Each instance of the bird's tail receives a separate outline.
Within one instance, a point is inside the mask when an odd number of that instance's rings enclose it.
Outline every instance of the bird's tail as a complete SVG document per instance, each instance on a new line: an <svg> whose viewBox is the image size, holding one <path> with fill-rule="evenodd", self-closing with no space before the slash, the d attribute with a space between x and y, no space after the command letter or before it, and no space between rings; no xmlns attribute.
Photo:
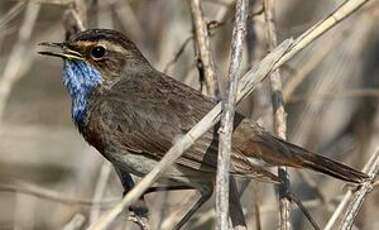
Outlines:
<svg viewBox="0 0 379 230"><path fill-rule="evenodd" d="M291 167L300 168L305 168L309 169L326 174L331 176L348 182L357 183L361 183L365 181L369 178L366 174L350 167L344 164L331 159L326 157L319 154L313 153L305 149L295 145L287 142L276 137L275 140L270 140L275 142L276 150L273 158L267 160L267 162L278 165L283 165ZM262 157L264 159L266 154L263 154Z"/></svg>
<svg viewBox="0 0 379 230"><path fill-rule="evenodd" d="M367 180L368 176L365 174L348 166L344 164L328 158L317 154L312 153L310 154L304 154L303 157L304 161L303 162L303 167L323 173L331 176L348 182L357 183L361 183Z"/></svg>

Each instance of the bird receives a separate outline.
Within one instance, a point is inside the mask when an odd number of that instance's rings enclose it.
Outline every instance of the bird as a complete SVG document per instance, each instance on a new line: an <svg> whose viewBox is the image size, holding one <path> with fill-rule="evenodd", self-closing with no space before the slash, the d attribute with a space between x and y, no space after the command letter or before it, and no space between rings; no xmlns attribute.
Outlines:
<svg viewBox="0 0 379 230"><path fill-rule="evenodd" d="M125 190L130 189L131 185L127 183L130 174L141 177L149 173L175 142L179 138L184 135L217 104L215 100L154 68L137 47L125 34L112 29L88 29L74 35L64 42L44 42L39 44L59 51L40 51L39 54L63 58L63 83L71 99L72 104L71 108L72 120L85 140L102 154L114 167L120 178ZM230 174L234 176L281 184L280 178L269 170L274 166L283 166L308 169L322 173L350 183L360 184L369 178L366 174L320 154L316 154L301 147L274 136L253 121L236 112L233 129ZM209 199L213 191L217 167L218 141L217 125L209 130L172 165L167 168L159 179L159 183L193 189L200 192L201 196L172 229L180 229L205 201Z"/></svg>

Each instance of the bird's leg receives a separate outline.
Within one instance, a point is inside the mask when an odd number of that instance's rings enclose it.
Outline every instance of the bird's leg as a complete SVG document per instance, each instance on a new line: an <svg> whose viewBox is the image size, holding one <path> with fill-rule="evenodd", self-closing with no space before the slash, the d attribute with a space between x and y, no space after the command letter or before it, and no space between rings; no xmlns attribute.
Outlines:
<svg viewBox="0 0 379 230"><path fill-rule="evenodd" d="M171 191L184 190L192 189L194 188L184 185L180 185L176 186L172 185L173 186L163 186L151 187L146 190L136 203L129 207L129 211L130 211L134 212L137 216L141 216L146 217L148 213L148 209L145 202L144 197L146 195L153 192L167 191ZM135 184L133 180L133 179L129 173L116 169L117 174L118 174L124 189L123 193L123 197L133 188Z"/></svg>
<svg viewBox="0 0 379 230"><path fill-rule="evenodd" d="M181 220L175 225L174 230L179 230L192 216L211 196L213 192L213 184L204 184L200 187L192 187L184 185L173 186L165 186L151 187L147 190L145 192L136 203L129 207L129 210L133 212L138 216L142 217L146 217L148 213L148 209L144 199L144 195L154 192L165 191L183 190L194 189L200 191L200 197L193 205L185 214ZM135 184L130 174L126 172L119 171L116 167L116 171L119 177L124 188L123 197L133 188Z"/></svg>
<svg viewBox="0 0 379 230"><path fill-rule="evenodd" d="M198 188L191 188L198 190L200 193L200 197L193 205L185 214L181 220L174 226L173 230L177 230L181 229L199 208L210 198L213 192L213 185L203 185L202 187Z"/></svg>
<svg viewBox="0 0 379 230"><path fill-rule="evenodd" d="M115 168L124 189L123 193L123 197L133 188L135 184L133 180L133 179L129 173L119 169L116 166ZM137 202L132 205L129 207L129 211L133 212L136 216L143 217L147 217L148 213L148 209L144 199L144 195L142 195Z"/></svg>

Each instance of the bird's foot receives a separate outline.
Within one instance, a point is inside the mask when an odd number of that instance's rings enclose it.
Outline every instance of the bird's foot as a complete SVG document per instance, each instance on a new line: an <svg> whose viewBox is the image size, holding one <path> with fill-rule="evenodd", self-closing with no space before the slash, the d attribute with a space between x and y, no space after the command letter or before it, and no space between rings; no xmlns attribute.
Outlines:
<svg viewBox="0 0 379 230"><path fill-rule="evenodd" d="M136 215L136 216L143 217L147 217L149 212L144 199L142 196L139 200L130 206L129 207L129 211ZM125 191L123 192L123 196L124 198L127 193L127 191Z"/></svg>

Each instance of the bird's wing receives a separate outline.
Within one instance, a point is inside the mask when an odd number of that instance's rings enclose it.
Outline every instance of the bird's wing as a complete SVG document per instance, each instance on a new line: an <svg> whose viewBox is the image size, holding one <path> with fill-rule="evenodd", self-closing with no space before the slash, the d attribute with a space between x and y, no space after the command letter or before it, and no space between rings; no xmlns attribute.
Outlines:
<svg viewBox="0 0 379 230"><path fill-rule="evenodd" d="M215 104L211 99L204 96L195 90L173 79L163 75L157 76L150 76L146 74L137 76L129 76L116 83L103 97L103 102L102 117L106 118L105 122L113 130L113 138L118 140L121 145L128 149L158 160L162 158L165 154L175 142L179 138L187 132L202 118L210 111ZM217 158L218 136L215 130L211 129L206 133L188 150L177 160L177 164L189 168L206 172L210 172L214 173L217 166ZM263 180L276 181L276 177L263 168L252 164L247 158L240 154L232 153L232 162L231 173L238 175L248 174L252 177L259 178ZM233 152L238 151L238 149L234 149ZM244 119L241 115L239 119Z"/></svg>

